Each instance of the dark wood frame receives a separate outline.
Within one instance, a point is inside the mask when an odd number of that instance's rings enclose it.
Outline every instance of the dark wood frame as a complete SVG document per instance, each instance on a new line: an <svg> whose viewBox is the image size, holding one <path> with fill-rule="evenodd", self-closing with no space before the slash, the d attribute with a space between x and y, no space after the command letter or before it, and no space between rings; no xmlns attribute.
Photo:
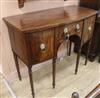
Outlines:
<svg viewBox="0 0 100 98"><path fill-rule="evenodd" d="M98 90L96 89L100 89L100 84L98 84L86 97L84 98L90 98L93 94L94 93ZM93 98L94 98L94 97L93 96Z"/></svg>

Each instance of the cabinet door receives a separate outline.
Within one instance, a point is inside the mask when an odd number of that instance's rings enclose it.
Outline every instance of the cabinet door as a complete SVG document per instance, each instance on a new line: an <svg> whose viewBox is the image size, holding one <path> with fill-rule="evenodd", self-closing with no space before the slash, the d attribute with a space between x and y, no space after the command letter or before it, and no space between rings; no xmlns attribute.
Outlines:
<svg viewBox="0 0 100 98"><path fill-rule="evenodd" d="M32 34L31 46L32 48L32 60L34 63L38 63L52 58L53 57L54 43L54 30L53 29L49 29L44 31L38 32L36 32Z"/></svg>
<svg viewBox="0 0 100 98"><path fill-rule="evenodd" d="M94 30L94 28L95 20L96 16L92 16L92 17L86 19L84 25L84 36L83 34L84 38L84 43L88 41L91 37Z"/></svg>

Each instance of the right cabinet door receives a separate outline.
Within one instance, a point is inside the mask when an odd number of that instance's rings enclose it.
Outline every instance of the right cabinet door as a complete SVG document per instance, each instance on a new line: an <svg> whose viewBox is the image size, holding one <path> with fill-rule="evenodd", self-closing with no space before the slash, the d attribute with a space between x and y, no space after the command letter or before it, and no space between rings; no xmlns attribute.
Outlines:
<svg viewBox="0 0 100 98"><path fill-rule="evenodd" d="M92 17L87 18L84 23L84 30L83 37L84 37L83 41L84 43L88 41L88 39L89 41L92 36L94 30L95 20L96 16L92 16Z"/></svg>

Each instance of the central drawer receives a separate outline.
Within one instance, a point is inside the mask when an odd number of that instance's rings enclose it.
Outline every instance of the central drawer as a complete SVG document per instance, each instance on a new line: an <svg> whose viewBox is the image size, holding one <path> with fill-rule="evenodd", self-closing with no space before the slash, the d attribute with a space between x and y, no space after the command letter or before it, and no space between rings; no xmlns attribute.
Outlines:
<svg viewBox="0 0 100 98"><path fill-rule="evenodd" d="M54 30L52 29L47 29L49 30L45 30L40 32L36 32L32 34L31 45L32 51L32 55L31 53L32 57L32 61L35 63L37 63L38 61L38 63L52 58L53 57L53 53L54 45L53 46L54 40Z"/></svg>
<svg viewBox="0 0 100 98"><path fill-rule="evenodd" d="M73 24L64 25L57 27L55 31L56 31L56 41L60 42L61 41L66 39L66 35L70 36L73 35L78 35L80 37L82 32L83 22L84 21L78 21L80 22L71 23Z"/></svg>

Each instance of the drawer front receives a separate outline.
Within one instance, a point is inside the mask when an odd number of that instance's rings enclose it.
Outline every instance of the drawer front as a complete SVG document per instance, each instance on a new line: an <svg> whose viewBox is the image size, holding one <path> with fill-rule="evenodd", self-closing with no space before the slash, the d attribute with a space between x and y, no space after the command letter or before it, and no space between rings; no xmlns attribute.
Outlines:
<svg viewBox="0 0 100 98"><path fill-rule="evenodd" d="M92 16L92 17L86 19L84 25L84 36L83 34L84 38L84 43L88 41L91 37L94 29L95 20L96 16Z"/></svg>
<svg viewBox="0 0 100 98"><path fill-rule="evenodd" d="M53 49L54 44L53 46L54 40L54 30L52 29L48 29L50 30L47 30L39 32L33 33L32 36L31 44L32 50L32 59L34 63L38 63L49 59L53 57L53 51L54 47Z"/></svg>
<svg viewBox="0 0 100 98"><path fill-rule="evenodd" d="M80 37L82 32L83 26L83 21L79 21L81 22L78 22L68 25L68 29L71 37L72 34L73 35L78 35Z"/></svg>
<svg viewBox="0 0 100 98"><path fill-rule="evenodd" d="M68 34L68 36L75 35L73 34L80 36L82 32L83 22L84 21L79 21L81 22L78 22L67 25L60 26L56 28L56 41L60 41L66 39L66 34Z"/></svg>

